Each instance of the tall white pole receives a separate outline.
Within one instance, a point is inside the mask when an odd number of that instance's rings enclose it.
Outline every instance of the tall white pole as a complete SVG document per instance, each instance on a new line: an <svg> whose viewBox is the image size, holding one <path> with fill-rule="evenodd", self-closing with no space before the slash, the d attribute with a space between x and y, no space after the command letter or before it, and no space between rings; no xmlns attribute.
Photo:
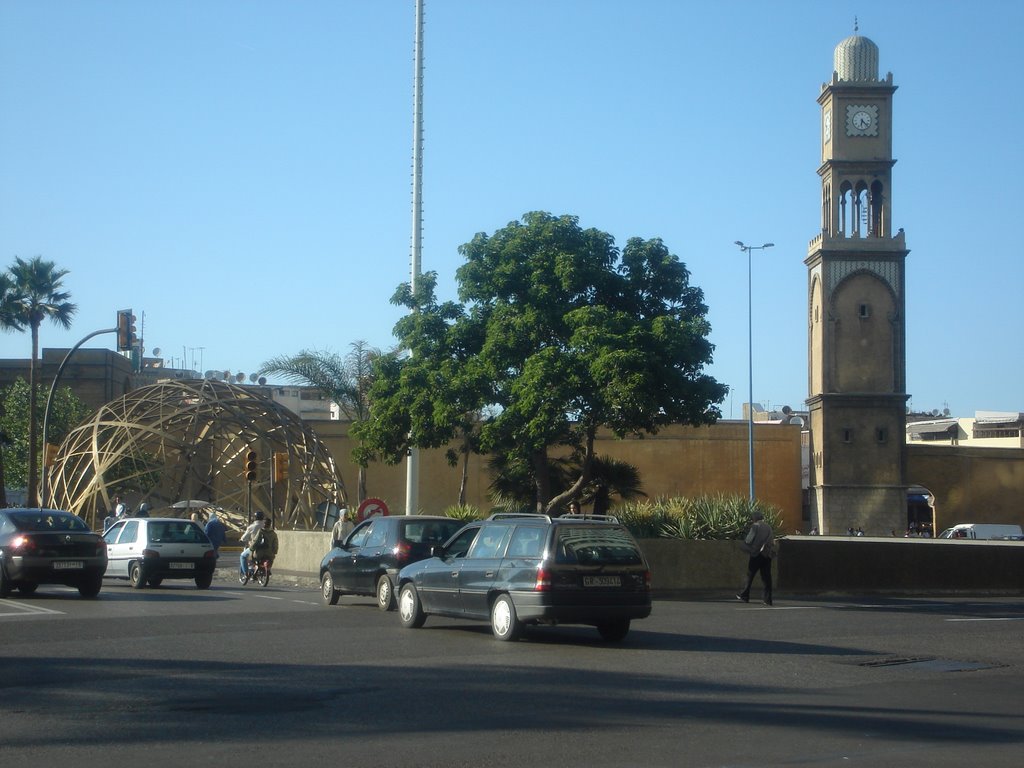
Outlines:
<svg viewBox="0 0 1024 768"><path fill-rule="evenodd" d="M748 259L748 377L749 391L748 414L748 467L749 489L749 501L752 506L755 499L754 450L753 376L752 306L752 250L761 250L774 247L774 243L766 243L760 246L749 246L740 241L734 242L743 251L745 251Z"/></svg>
<svg viewBox="0 0 1024 768"><path fill-rule="evenodd" d="M410 277L410 284L414 296L421 269L422 223L422 177L423 121L422 107L423 93L423 0L415 0L415 20L413 110L413 173L412 196L412 227ZM417 447L411 447L407 460L406 503L406 515L417 514L419 506L418 494L419 482L419 455Z"/></svg>

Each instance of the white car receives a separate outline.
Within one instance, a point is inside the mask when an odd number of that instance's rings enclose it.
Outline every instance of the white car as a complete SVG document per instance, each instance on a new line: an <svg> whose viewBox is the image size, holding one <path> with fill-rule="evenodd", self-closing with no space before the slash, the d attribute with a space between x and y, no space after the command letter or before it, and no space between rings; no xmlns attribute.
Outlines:
<svg viewBox="0 0 1024 768"><path fill-rule="evenodd" d="M102 534L107 546L108 567L104 576L125 579L136 589L146 586L157 587L166 579L194 579L197 588L205 589L210 587L216 565L216 552L202 528L192 521L176 518L127 518L117 522Z"/></svg>

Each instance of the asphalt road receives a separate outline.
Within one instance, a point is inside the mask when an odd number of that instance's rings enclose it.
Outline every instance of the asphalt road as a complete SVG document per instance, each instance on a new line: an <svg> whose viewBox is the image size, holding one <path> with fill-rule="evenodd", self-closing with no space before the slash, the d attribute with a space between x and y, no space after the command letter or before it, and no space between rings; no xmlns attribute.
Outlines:
<svg viewBox="0 0 1024 768"><path fill-rule="evenodd" d="M277 579L267 589L219 580L206 592L184 581L138 591L109 581L96 601L59 587L42 587L34 597L0 600L0 764L11 766L443 766L965 766L1018 766L1024 759L1024 598L787 600L782 594L773 608L727 600L660 601L621 645L602 643L593 628L535 628L521 643L498 643L484 624L430 618L421 630L401 630L396 614L382 614L370 598L343 598L339 607L322 606L316 591Z"/></svg>

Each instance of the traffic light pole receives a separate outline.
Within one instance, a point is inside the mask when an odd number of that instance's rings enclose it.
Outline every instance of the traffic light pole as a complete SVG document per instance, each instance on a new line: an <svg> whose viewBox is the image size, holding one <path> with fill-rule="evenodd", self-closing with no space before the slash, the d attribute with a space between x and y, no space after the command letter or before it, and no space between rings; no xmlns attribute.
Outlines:
<svg viewBox="0 0 1024 768"><path fill-rule="evenodd" d="M79 341L67 354L61 363L51 384L44 411L42 430L42 440L44 460L41 476L41 507L46 508L48 503L49 479L48 467L45 460L49 419L52 403L59 381L66 366L73 354L86 342L96 336L109 333L116 333L120 330L116 327L92 332ZM30 461L34 453L34 446L30 446Z"/></svg>

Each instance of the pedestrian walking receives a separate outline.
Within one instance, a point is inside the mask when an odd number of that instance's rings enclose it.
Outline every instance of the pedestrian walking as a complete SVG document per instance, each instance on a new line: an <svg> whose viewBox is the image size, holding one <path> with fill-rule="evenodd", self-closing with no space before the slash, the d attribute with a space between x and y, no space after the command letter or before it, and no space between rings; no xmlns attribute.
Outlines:
<svg viewBox="0 0 1024 768"><path fill-rule="evenodd" d="M749 555L747 578L744 589L735 597L745 603L749 602L750 591L755 575L760 574L763 586L762 600L764 604L769 606L773 605L771 568L774 555L774 534L771 526L765 522L763 513L756 511L751 514L752 524L743 542L743 548Z"/></svg>
<svg viewBox="0 0 1024 768"><path fill-rule="evenodd" d="M215 510L212 510L205 527L205 531L210 541L214 548L215 556L219 557L219 549L225 543L227 535L227 528L218 518Z"/></svg>

